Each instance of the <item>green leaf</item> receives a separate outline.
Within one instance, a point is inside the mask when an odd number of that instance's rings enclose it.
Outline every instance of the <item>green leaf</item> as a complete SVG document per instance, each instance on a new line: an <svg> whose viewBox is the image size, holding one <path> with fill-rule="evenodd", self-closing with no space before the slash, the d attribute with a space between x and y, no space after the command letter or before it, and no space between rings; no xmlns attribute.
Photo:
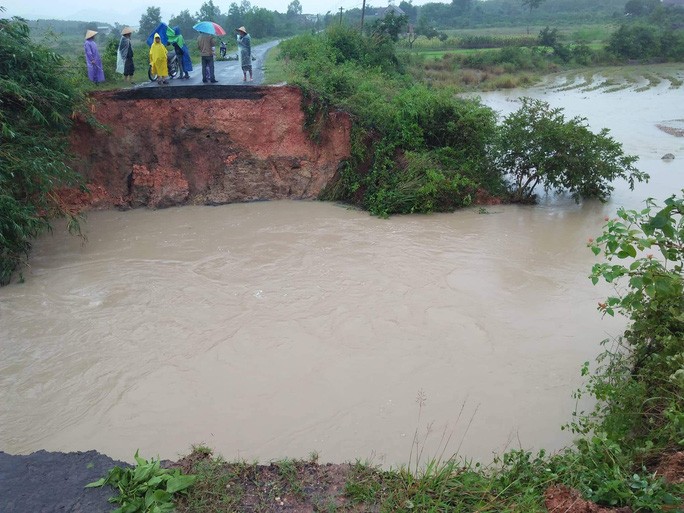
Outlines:
<svg viewBox="0 0 684 513"><path fill-rule="evenodd" d="M170 493L174 493L179 491L184 490L194 484L196 480L196 476L192 475L179 475L177 476L173 476L168 480L167 485L166 491Z"/></svg>
<svg viewBox="0 0 684 513"><path fill-rule="evenodd" d="M106 481L106 479L104 478L100 478L100 479L94 482L88 483L90 484L85 485L85 488L100 487L104 485Z"/></svg>
<svg viewBox="0 0 684 513"><path fill-rule="evenodd" d="M622 250L627 253L630 257L635 258L637 254L636 248L632 245L630 244L626 244L622 246Z"/></svg>
<svg viewBox="0 0 684 513"><path fill-rule="evenodd" d="M643 286L643 281L642 277L638 276L634 276L630 278L630 286L633 288L637 289L641 289Z"/></svg>
<svg viewBox="0 0 684 513"><path fill-rule="evenodd" d="M148 463L145 459L139 456L139 449L135 452L134 458L138 466L146 465Z"/></svg>
<svg viewBox="0 0 684 513"><path fill-rule="evenodd" d="M156 502L163 502L170 501L171 499L171 495L169 492L162 490L155 490L153 494Z"/></svg>

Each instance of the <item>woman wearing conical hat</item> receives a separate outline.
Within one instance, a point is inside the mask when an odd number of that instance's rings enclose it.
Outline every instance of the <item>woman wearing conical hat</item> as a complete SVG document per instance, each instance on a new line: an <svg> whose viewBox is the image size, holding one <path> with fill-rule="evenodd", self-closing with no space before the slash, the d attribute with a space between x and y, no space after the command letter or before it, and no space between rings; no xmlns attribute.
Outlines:
<svg viewBox="0 0 684 513"><path fill-rule="evenodd" d="M88 77L89 79L96 84L104 82L105 78L102 66L102 61L96 44L94 40L97 32L89 29L86 33L84 46L86 65L87 63Z"/></svg>
<svg viewBox="0 0 684 513"><path fill-rule="evenodd" d="M253 80L251 48L251 38L244 26L235 29L237 36L237 41L239 53L239 59L243 73L243 81L247 81L247 75L249 72L249 81Z"/></svg>

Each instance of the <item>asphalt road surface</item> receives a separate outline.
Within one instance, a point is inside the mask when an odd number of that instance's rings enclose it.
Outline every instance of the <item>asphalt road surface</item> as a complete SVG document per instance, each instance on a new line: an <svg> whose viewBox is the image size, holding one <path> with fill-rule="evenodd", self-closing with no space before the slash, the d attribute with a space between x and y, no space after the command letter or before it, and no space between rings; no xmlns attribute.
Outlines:
<svg viewBox="0 0 684 513"><path fill-rule="evenodd" d="M40 451L27 455L11 455L0 451L0 512L5 513L109 513L115 508L107 499L118 494L111 486L96 488L84 488L86 484L104 477L113 466L129 466L125 463L114 460L95 451L66 453Z"/></svg>
<svg viewBox="0 0 684 513"><path fill-rule="evenodd" d="M252 53L253 81L243 82L243 74L238 60L231 60L223 61L215 60L215 76L219 83L213 84L210 83L202 84L201 62L193 63L193 71L189 72L190 79L183 79L177 78L168 80L169 84L164 86L160 86L155 82L146 81L135 87L161 87L178 86L199 85L207 87L214 85L258 85L262 83L264 78L263 67L265 58L267 51L277 45L279 42L278 40L258 45L252 47ZM233 40L233 45L228 47L227 57L237 58L237 45Z"/></svg>

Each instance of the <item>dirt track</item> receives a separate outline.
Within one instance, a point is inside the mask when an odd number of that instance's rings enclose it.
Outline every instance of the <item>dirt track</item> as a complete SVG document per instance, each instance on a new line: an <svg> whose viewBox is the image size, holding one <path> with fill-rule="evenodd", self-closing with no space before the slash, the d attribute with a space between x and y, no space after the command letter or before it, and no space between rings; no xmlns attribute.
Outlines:
<svg viewBox="0 0 684 513"><path fill-rule="evenodd" d="M84 489L85 485L102 477L115 465L127 465L94 451L67 453L41 451L27 455L11 455L0 451L0 513L50 513L54 512L75 513L96 513L111 512L115 507L106 500L114 493L110 487Z"/></svg>

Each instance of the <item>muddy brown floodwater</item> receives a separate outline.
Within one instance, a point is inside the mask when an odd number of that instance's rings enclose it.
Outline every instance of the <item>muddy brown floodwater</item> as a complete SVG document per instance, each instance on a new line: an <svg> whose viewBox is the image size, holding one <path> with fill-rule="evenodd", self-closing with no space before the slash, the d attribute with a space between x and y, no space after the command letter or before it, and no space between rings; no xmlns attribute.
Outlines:
<svg viewBox="0 0 684 513"><path fill-rule="evenodd" d="M65 451L94 449L128 462L137 448L144 455L174 458L194 444L205 443L227 458L268 460L319 453L322 462L339 462L369 458L376 463L395 465L408 462L416 429L423 459L445 452L485 461L507 447L560 449L570 437L559 429L573 410L572 391L581 383L580 366L599 352L599 341L621 333L623 320L602 318L595 307L611 290L592 286L587 276L595 259L585 245L619 205L638 206L646 196L664 197L682 188L683 140L656 128L655 124L675 118L671 106L681 92L665 89L648 92L620 91L619 115L604 115L604 103L619 97L597 92L538 90L549 102L570 102L590 118L592 126L613 128L627 151L641 155L641 167L653 175L652 183L629 193L621 183L609 204L546 198L536 207L500 206L427 216L398 216L385 220L331 203L285 201L171 209L94 212L88 215L86 245L58 230L36 242L25 283L0 288L0 450L16 454L42 449ZM509 92L484 98L494 107L515 105ZM675 154L675 161L660 161L666 151ZM659 94L671 97L670 105L656 101ZM639 114L640 101L649 114Z"/></svg>

